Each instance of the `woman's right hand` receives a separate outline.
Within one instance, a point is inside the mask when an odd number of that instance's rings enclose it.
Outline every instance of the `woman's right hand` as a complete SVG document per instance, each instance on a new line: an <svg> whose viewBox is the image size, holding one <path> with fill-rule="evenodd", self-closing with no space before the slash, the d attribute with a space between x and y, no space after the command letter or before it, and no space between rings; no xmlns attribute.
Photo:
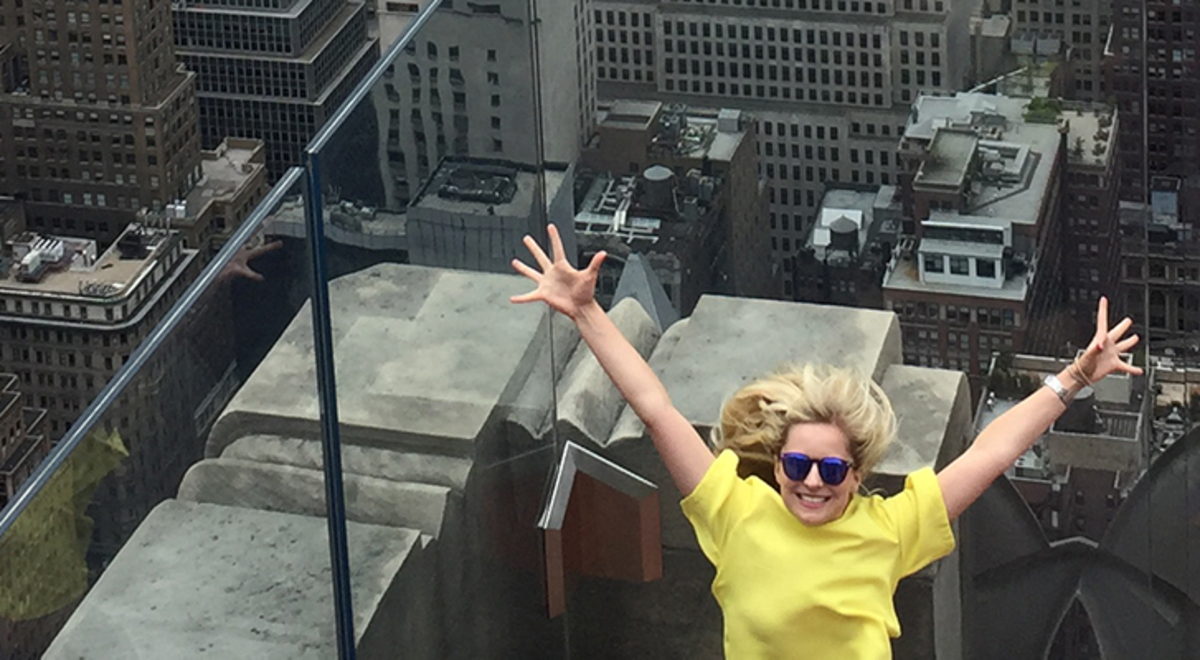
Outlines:
<svg viewBox="0 0 1200 660"><path fill-rule="evenodd" d="M559 312L573 319L584 308L594 302L594 292L600 267L606 255L603 251L596 254L584 271L574 268L566 259L561 238L556 227L550 223L548 231L554 259L549 258L533 238L527 235L522 240L533 256L541 270L536 269L515 258L512 263L514 269L535 282L537 286L534 291L521 295L511 296L512 303L523 303L543 301Z"/></svg>

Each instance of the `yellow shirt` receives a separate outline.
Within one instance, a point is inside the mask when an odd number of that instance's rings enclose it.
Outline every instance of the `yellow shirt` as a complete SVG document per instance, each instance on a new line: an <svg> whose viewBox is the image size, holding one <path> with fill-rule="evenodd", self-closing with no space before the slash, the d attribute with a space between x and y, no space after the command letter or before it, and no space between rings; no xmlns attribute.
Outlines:
<svg viewBox="0 0 1200 660"><path fill-rule="evenodd" d="M908 475L903 492L889 498L853 496L841 518L816 527L805 527L786 507L778 491L757 478L742 479L737 476L737 455L727 450L718 457L694 491L682 501L683 511L694 527L702 550L718 570L711 588L724 614L724 645L726 657L732 660L771 658L836 658L843 660L891 658L889 637L899 637L900 629L892 598L899 580L952 551L955 544L937 478L929 467Z"/></svg>

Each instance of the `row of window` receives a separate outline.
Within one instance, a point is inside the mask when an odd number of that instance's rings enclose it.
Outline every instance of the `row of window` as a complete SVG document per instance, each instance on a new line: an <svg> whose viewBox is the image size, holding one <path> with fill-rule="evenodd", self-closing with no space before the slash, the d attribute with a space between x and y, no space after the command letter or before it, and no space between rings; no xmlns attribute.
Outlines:
<svg viewBox="0 0 1200 660"><path fill-rule="evenodd" d="M782 9L797 9L819 11L835 11L840 13L857 12L883 14L887 13L887 6L883 3L859 2L855 0L680 0L686 3L755 7ZM934 0L939 12L943 10L941 0ZM919 0L920 5L925 6L929 5L929 0ZM906 4L911 5L914 0L903 0Z"/></svg>
<svg viewBox="0 0 1200 660"><path fill-rule="evenodd" d="M910 301L888 301L887 307L903 319L913 321L936 322L942 320L954 325L967 325L975 323L983 327L1005 328L1020 327L1020 317L1012 309L980 307L973 310L967 306L944 305L934 302Z"/></svg>
<svg viewBox="0 0 1200 660"><path fill-rule="evenodd" d="M832 84L841 87L861 87L885 89L883 72L867 72L850 69L833 68L826 66L816 66L808 68L758 64L747 62L738 63L714 62L709 59L666 58L664 62L665 74L673 74L701 76L708 78L722 78L755 80L765 80L773 82L790 82L828 85ZM901 80L907 84L908 79L905 75ZM920 80L924 84L923 71ZM908 69L901 72L906 75Z"/></svg>
<svg viewBox="0 0 1200 660"><path fill-rule="evenodd" d="M875 32L840 31L778 27L773 26L727 25L718 22L706 23L675 21L673 29L671 21L663 21L664 34L668 36L693 37L708 39L739 39L753 44L786 43L853 48L870 49L877 51L882 49L882 34ZM903 44L907 42L907 32L901 32ZM941 41L931 37L931 42L936 44ZM919 40L924 44L924 36Z"/></svg>
<svg viewBox="0 0 1200 660"><path fill-rule="evenodd" d="M98 368L102 364L105 371L113 371L115 359L124 357L113 354L95 354L87 352L41 350L21 347L11 347L9 359L14 363L54 365L56 354L58 366L74 369L83 368L89 369ZM38 372L37 380L39 385L54 385L53 374ZM68 374L60 374L60 386L67 387L69 377L72 387L77 387L73 383L75 376ZM91 375L85 375L85 383L90 389L94 384Z"/></svg>
<svg viewBox="0 0 1200 660"><path fill-rule="evenodd" d="M774 99L793 100L793 88L774 85L728 84L722 81L714 83L710 80L677 80L672 78L665 81L665 90L671 91L724 95L735 97L743 96L764 99ZM807 100L813 102L885 107L884 95L841 91L808 89ZM795 88L795 101L805 100L804 89Z"/></svg>

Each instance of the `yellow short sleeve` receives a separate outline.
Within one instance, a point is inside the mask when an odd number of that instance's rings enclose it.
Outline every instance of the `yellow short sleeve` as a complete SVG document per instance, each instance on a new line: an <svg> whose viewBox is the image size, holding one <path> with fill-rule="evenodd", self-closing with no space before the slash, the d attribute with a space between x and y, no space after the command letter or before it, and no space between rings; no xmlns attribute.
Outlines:
<svg viewBox="0 0 1200 660"><path fill-rule="evenodd" d="M692 492L681 501L682 510L694 528L701 549L714 565L719 565L719 559L729 532L747 509L752 506L747 490L751 487L737 475L738 456L729 449L720 453Z"/></svg>
<svg viewBox="0 0 1200 660"><path fill-rule="evenodd" d="M892 524L900 545L900 555L897 562L895 579L898 580L915 572L952 551L955 543L941 489L935 473L931 468L923 468L908 475L902 492L883 500L881 508Z"/></svg>

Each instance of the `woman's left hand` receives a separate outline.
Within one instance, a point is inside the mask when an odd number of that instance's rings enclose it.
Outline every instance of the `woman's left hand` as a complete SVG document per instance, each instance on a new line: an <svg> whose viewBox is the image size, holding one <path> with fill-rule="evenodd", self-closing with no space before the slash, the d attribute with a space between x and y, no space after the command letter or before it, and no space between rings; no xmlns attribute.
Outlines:
<svg viewBox="0 0 1200 660"><path fill-rule="evenodd" d="M1129 351L1138 343L1139 338L1136 334L1124 337L1132 325L1132 320L1127 317L1110 330L1108 326L1108 301L1106 297L1101 297L1097 314L1096 332L1091 342L1078 359L1078 366L1086 378L1094 384L1111 373L1120 372L1139 376L1144 371L1139 367L1133 366L1121 359L1121 354Z"/></svg>

